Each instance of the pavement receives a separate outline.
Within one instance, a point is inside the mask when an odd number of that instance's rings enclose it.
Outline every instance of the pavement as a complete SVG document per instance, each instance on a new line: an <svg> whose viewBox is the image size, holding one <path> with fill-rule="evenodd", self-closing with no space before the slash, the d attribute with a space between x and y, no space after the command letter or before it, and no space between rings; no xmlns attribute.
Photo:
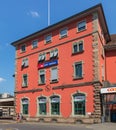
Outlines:
<svg viewBox="0 0 116 130"><path fill-rule="evenodd" d="M103 123L97 124L86 125L86 128L90 128L94 130L116 130L116 123L112 123L111 122L107 123Z"/></svg>
<svg viewBox="0 0 116 130"><path fill-rule="evenodd" d="M107 123L92 124L69 124L67 125L77 126L78 127L79 125L80 129L82 127L88 128L86 129L97 130L116 130L116 123L107 122ZM57 123L43 123L29 122L23 122L20 124L35 124L33 123L40 125L38 124L43 125L58 125L56 126L60 125L63 126L61 125L66 125L68 124L63 124ZM17 122L13 120L0 120L0 124L16 124Z"/></svg>

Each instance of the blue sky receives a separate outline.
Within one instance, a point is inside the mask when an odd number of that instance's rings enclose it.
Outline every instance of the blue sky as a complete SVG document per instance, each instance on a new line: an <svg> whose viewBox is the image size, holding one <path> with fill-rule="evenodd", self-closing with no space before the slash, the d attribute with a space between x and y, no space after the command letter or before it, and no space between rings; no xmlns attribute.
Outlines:
<svg viewBox="0 0 116 130"><path fill-rule="evenodd" d="M14 78L11 76L14 74L15 68L14 70L15 64L15 48L9 44L13 43L12 42L22 38L26 36L42 29L48 26L48 8L47 4L48 0L0 0L0 93L9 92L7 93L13 94L14 92ZM114 0L50 0L50 23L51 25L60 21L75 14L80 12L93 6L99 3L102 3L108 26L110 34L112 34L116 33L116 1Z"/></svg>

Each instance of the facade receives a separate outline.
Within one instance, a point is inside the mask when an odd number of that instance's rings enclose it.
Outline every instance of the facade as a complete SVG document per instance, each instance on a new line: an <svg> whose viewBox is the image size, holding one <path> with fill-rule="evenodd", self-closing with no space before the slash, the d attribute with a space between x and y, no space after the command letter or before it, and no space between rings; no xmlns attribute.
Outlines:
<svg viewBox="0 0 116 130"><path fill-rule="evenodd" d="M103 114L105 121L109 121L116 122L116 68L115 70L116 62L116 35L111 35L111 41L107 43L104 47L105 51L106 65L106 79L104 83L104 87L101 90L102 99L103 105Z"/></svg>
<svg viewBox="0 0 116 130"><path fill-rule="evenodd" d="M0 94L0 118L7 118L8 119L9 118L13 118L14 114L14 97L7 93L3 93L5 94Z"/></svg>
<svg viewBox="0 0 116 130"><path fill-rule="evenodd" d="M15 113L22 113L26 120L32 120L50 122L54 121L59 122L68 122L72 123L76 122L91 123L96 123L101 122L102 112L101 106L102 107L100 95L100 89L105 86L103 84L106 79L110 80L110 76L106 76L106 69L111 65L106 64L107 59L106 59L104 51L104 46L111 41L111 40L104 15L103 9L101 4L99 4L82 12L64 20L39 31L26 37L12 43L12 44L16 49L16 56L15 85ZM114 83L116 79L112 79Z"/></svg>

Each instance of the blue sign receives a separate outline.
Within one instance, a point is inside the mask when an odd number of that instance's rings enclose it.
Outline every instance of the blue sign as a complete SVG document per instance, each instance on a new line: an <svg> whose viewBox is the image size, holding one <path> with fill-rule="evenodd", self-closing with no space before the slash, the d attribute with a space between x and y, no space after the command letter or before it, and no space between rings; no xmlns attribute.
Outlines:
<svg viewBox="0 0 116 130"><path fill-rule="evenodd" d="M46 62L44 63L44 67L49 67L50 66L57 65L58 64L58 60L54 60L52 61Z"/></svg>

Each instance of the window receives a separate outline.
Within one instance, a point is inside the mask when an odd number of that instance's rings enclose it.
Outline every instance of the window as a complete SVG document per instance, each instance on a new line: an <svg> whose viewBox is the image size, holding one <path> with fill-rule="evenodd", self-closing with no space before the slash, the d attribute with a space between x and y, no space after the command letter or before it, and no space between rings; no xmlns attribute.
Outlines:
<svg viewBox="0 0 116 130"><path fill-rule="evenodd" d="M73 95L73 101L74 111L74 115L85 115L85 94L80 93L76 93L78 94Z"/></svg>
<svg viewBox="0 0 116 130"><path fill-rule="evenodd" d="M27 74L24 74L23 77L22 87L27 87L28 85L28 78Z"/></svg>
<svg viewBox="0 0 116 130"><path fill-rule="evenodd" d="M53 58L57 58L58 56L58 49L55 49L51 51L50 54L50 58L52 59Z"/></svg>
<svg viewBox="0 0 116 130"><path fill-rule="evenodd" d="M58 80L58 71L57 67L53 67L52 69L51 67L51 82L57 82Z"/></svg>
<svg viewBox="0 0 116 130"><path fill-rule="evenodd" d="M39 73L39 84L45 84L45 70L40 70Z"/></svg>
<svg viewBox="0 0 116 130"><path fill-rule="evenodd" d="M39 114L42 115L46 115L46 98L45 97L41 97L37 100L39 100Z"/></svg>
<svg viewBox="0 0 116 130"><path fill-rule="evenodd" d="M66 28L64 30L63 28L60 32L60 38L66 37L67 36L67 32L68 32Z"/></svg>
<svg viewBox="0 0 116 130"><path fill-rule="evenodd" d="M22 114L27 115L28 115L28 112L29 102L27 98L23 98L25 99L22 99Z"/></svg>
<svg viewBox="0 0 116 130"><path fill-rule="evenodd" d="M74 77L75 79L82 78L83 77L82 70L82 62L76 62L74 65Z"/></svg>
<svg viewBox="0 0 116 130"><path fill-rule="evenodd" d="M45 38L45 43L50 43L52 41L51 37L52 39L52 35L47 35Z"/></svg>
<svg viewBox="0 0 116 130"><path fill-rule="evenodd" d="M79 22L77 26L78 30L78 32L82 31L86 29L86 21L81 21L83 22Z"/></svg>
<svg viewBox="0 0 116 130"><path fill-rule="evenodd" d="M26 45L22 45L21 48L21 52L25 52L26 50Z"/></svg>
<svg viewBox="0 0 116 130"><path fill-rule="evenodd" d="M37 48L38 44L38 40L34 40L33 42L32 40L32 48Z"/></svg>
<svg viewBox="0 0 116 130"><path fill-rule="evenodd" d="M78 52L83 52L83 41L78 41L80 42L75 42L73 45L73 54L80 53Z"/></svg>
<svg viewBox="0 0 116 130"><path fill-rule="evenodd" d="M41 62L45 61L46 57L46 54L44 53L42 54L40 54L39 57L39 62Z"/></svg>
<svg viewBox="0 0 116 130"><path fill-rule="evenodd" d="M28 58L24 58L22 61L22 68L28 67Z"/></svg>
<svg viewBox="0 0 116 130"><path fill-rule="evenodd" d="M59 96L54 96L52 97L51 98L51 114L54 115L60 115L60 100Z"/></svg>

